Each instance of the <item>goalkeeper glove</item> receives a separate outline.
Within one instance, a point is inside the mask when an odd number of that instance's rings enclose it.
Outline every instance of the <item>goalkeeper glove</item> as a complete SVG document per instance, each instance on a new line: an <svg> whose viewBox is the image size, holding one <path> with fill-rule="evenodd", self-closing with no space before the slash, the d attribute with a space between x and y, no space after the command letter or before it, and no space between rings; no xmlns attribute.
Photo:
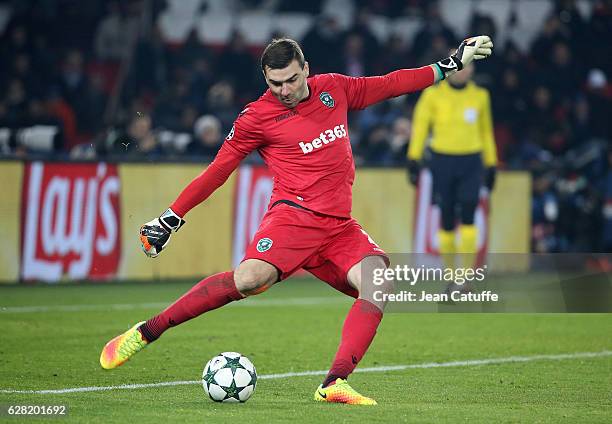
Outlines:
<svg viewBox="0 0 612 424"><path fill-rule="evenodd" d="M172 209L168 208L161 216L150 221L141 226L140 231L140 239L144 253L151 258L157 257L161 251L165 248L169 241L172 231L177 231L185 222L182 218L177 215Z"/></svg>
<svg viewBox="0 0 612 424"><path fill-rule="evenodd" d="M411 184L415 186L417 185L421 167L419 162L415 160L408 160L407 167L408 178Z"/></svg>
<svg viewBox="0 0 612 424"><path fill-rule="evenodd" d="M489 36L477 36L463 40L454 54L447 58L437 62L435 64L440 70L443 76L443 80L456 72L461 70L474 60L478 60L486 58L492 54L493 44Z"/></svg>

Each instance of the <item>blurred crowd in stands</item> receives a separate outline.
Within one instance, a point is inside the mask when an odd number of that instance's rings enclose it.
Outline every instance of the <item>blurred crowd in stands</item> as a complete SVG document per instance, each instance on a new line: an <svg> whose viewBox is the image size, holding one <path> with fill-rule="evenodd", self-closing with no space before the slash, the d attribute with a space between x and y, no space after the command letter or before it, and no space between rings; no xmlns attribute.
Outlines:
<svg viewBox="0 0 612 424"><path fill-rule="evenodd" d="M82 159L211 160L243 105L257 98L266 88L257 60L263 47L249 44L241 32L234 31L225 45L205 45L193 30L182 44L167 42L159 29L157 17L167 5L164 0L88 1L63 0L4 2L4 24L0 39L0 157L49 157ZM552 6L527 50L509 40L496 45L495 55L477 65L476 81L490 90L501 169L529 170L533 176L533 250L537 252L582 251L612 252L612 0L593 0L589 16L585 16L572 0L551 1ZM436 2L420 0L352 0L355 11L353 25L343 28L333 15L322 13L322 1L301 2L248 0L232 0L232 8L310 13L313 24L300 40L313 72L337 72L354 76L382 74L399 68L423 66L447 56L465 34L456 34L451 23L444 21ZM357 165L402 166L410 139L412 110L418 96L410 94L350 115L350 134ZM368 22L374 14L390 17L412 16L423 20L411 41L392 33L385 41L374 35ZM472 13L468 34L490 34L495 42L499 26L490 14ZM515 25L516 16L511 14L505 26Z"/></svg>

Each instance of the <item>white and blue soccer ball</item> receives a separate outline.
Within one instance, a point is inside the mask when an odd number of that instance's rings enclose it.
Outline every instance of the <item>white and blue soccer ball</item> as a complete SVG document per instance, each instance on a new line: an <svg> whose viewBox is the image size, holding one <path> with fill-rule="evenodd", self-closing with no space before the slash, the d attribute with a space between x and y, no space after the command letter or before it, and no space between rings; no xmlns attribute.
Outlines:
<svg viewBox="0 0 612 424"><path fill-rule="evenodd" d="M246 402L252 395L255 389L257 380L257 375L256 370L252 362L246 357L236 352L224 352L210 359L203 370L202 383L205 392L214 402Z"/></svg>

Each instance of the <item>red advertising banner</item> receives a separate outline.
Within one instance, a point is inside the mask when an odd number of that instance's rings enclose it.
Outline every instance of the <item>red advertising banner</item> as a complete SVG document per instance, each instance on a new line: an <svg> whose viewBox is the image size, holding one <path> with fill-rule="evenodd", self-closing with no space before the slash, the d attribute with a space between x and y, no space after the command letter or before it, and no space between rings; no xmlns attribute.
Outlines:
<svg viewBox="0 0 612 424"><path fill-rule="evenodd" d="M273 186L273 178L271 173L266 166L257 166L245 165L238 168L237 181L234 193L234 218L232 252L232 266L236 267L243 258L247 247L253 238L266 211L271 197Z"/></svg>
<svg viewBox="0 0 612 424"><path fill-rule="evenodd" d="M26 280L42 280L52 282L65 278L78 280L85 279L106 279L116 276L121 252L120 233L120 183L116 165L102 163L80 164L31 162L26 164L23 183L21 215L21 279Z"/></svg>
<svg viewBox="0 0 612 424"><path fill-rule="evenodd" d="M428 169L424 169L420 174L418 187L416 192L414 228L413 252L435 256L439 256L438 241L437 234L441 224L441 217L439 207L432 203L432 175ZM489 197L486 189L482 189L480 193L479 204L475 213L475 224L478 230L477 247L476 266L483 264L488 250L489 210Z"/></svg>

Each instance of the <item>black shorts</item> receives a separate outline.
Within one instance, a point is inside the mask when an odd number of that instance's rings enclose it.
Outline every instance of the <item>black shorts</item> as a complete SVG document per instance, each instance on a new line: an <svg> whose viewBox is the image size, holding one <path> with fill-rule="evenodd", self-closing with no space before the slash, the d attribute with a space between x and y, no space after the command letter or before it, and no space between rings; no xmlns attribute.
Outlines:
<svg viewBox="0 0 612 424"><path fill-rule="evenodd" d="M475 205L478 203L480 187L482 183L484 170L480 153L461 155L451 155L432 152L430 163L430 170L432 171L434 200L439 206L448 205Z"/></svg>

